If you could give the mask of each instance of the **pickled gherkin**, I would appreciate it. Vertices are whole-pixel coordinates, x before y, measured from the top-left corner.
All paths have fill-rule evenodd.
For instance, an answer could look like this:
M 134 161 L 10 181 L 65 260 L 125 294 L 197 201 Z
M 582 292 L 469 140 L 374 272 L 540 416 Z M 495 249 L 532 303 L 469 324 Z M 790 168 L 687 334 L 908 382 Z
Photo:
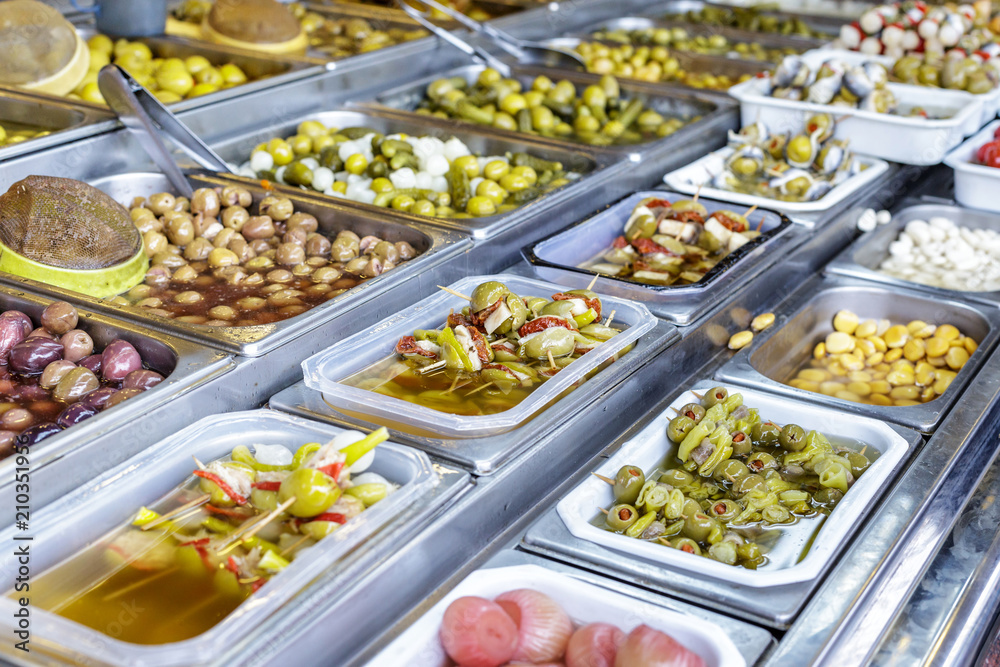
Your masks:
M 788 566 L 788 549 L 781 549 L 778 561 L 771 562 L 776 538 L 809 544 L 825 518 L 872 463 L 864 447 L 834 445 L 825 434 L 793 424 L 778 425 L 765 419 L 758 409 L 745 405 L 743 395 L 716 386 L 700 397 L 700 403 L 684 404 L 666 426 L 667 439 L 678 448 L 658 467 L 643 474 L 637 465 L 623 465 L 614 481 L 615 503 L 631 502 L 635 517 L 626 525 L 605 511 L 594 520 L 606 530 L 748 569 Z M 620 480 L 631 480 L 630 493 L 626 498 Z M 805 554 L 797 554 L 795 563 Z

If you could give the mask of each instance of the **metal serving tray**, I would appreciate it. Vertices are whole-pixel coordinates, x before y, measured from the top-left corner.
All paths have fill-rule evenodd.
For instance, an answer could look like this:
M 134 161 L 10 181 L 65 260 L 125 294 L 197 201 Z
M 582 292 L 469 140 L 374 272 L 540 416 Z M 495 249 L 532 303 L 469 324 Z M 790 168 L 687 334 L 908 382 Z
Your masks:
M 478 476 L 492 475 L 513 458 L 539 441 L 556 426 L 570 419 L 581 410 L 600 401 L 603 396 L 647 363 L 652 358 L 681 338 L 674 327 L 662 321 L 651 331 L 639 338 L 632 350 L 535 415 L 523 425 L 507 432 L 485 437 L 465 439 L 422 437 L 390 429 L 392 440 L 409 444 L 439 458 L 456 464 Z M 376 429 L 380 425 L 339 413 L 324 397 L 322 393 L 307 388 L 303 382 L 299 382 L 269 399 L 269 407 L 337 425 L 369 431 Z
M 253 632 L 254 628 L 283 604 L 303 591 L 311 590 L 317 577 L 332 571 L 334 584 L 348 584 L 339 565 L 359 549 L 369 549 L 369 566 L 394 550 L 394 529 L 422 521 L 446 499 L 439 495 L 433 504 L 427 500 L 442 478 L 425 454 L 388 441 L 377 448 L 370 469 L 400 485 L 394 493 L 354 519 L 349 524 L 305 552 L 236 610 L 206 632 L 185 641 L 156 645 L 126 643 L 46 611 L 33 610 L 33 633 L 45 651 L 91 664 L 192 665 L 207 662 Z M 129 521 L 140 505 L 155 502 L 190 477 L 193 455 L 207 461 L 227 457 L 236 445 L 280 444 L 293 449 L 311 441 L 328 442 L 341 430 L 266 409 L 208 417 L 155 444 L 145 455 L 130 460 L 81 487 L 33 516 L 32 561 L 39 574 Z M 17 564 L 9 558 L 0 565 L 5 571 Z M 3 599 L 0 605 L 17 605 L 16 601 Z M 10 541 L 15 530 L 11 527 L 5 533 Z M 336 598 L 333 587 L 327 593 Z
M 1000 232 L 1000 215 L 951 205 L 919 203 L 911 200 L 905 203 L 894 213 L 891 221 L 872 232 L 862 235 L 836 257 L 824 270 L 828 273 L 857 277 L 889 285 L 925 291 L 935 296 L 947 299 L 970 300 L 996 304 L 1000 303 L 1000 291 L 980 292 L 955 290 L 918 283 L 894 277 L 880 271 L 878 267 L 888 255 L 888 247 L 899 235 L 910 221 L 920 219 L 925 221 L 932 217 L 939 216 L 947 217 L 961 226 L 976 229 L 990 229 Z M 857 216 L 857 210 L 844 215 Z
M 0 284 L 51 295 L 119 318 L 131 320 L 149 328 L 163 331 L 246 357 L 260 356 L 312 329 L 352 310 L 361 303 L 373 299 L 411 280 L 428 268 L 461 254 L 470 244 L 458 234 L 432 228 L 420 229 L 400 221 L 387 220 L 339 205 L 336 201 L 300 197 L 291 191 L 290 196 L 297 210 L 316 216 L 322 231 L 332 234 L 347 227 L 361 234 L 374 234 L 392 241 L 407 241 L 422 254 L 382 275 L 362 283 L 336 298 L 314 307 L 299 316 L 271 324 L 242 327 L 216 327 L 178 322 L 136 308 L 119 306 L 65 289 L 0 272 Z M 127 173 L 91 180 L 92 184 L 127 206 L 133 197 L 172 190 L 165 176 L 159 173 Z M 237 182 L 207 174 L 190 173 L 189 180 L 194 188 L 223 186 Z M 269 193 L 255 181 L 239 182 L 253 192 L 255 203 Z
M 79 309 L 80 321 L 77 327 L 91 334 L 97 349 L 102 349 L 114 339 L 123 339 L 133 344 L 150 367 L 167 377 L 155 387 L 31 447 L 28 453 L 33 507 L 38 508 L 73 487 L 106 470 L 174 430 L 194 412 L 198 414 L 199 388 L 234 368 L 231 357 L 195 344 L 96 314 L 91 310 Z M 0 287 L 0 310 L 18 309 L 27 314 L 38 324 L 42 310 L 53 300 L 22 293 L 5 287 Z M 14 502 L 16 455 L 0 461 L 0 500 Z M 0 525 L 6 525 L 15 519 L 12 513 L 0 520 Z
M 667 91 L 656 85 L 630 80 L 621 80 L 620 85 L 623 99 L 642 99 L 647 106 L 666 117 L 699 118 L 686 124 L 676 132 L 664 138 L 654 138 L 637 144 L 610 146 L 591 146 L 571 138 L 546 137 L 490 127 L 490 132 L 502 136 L 516 138 L 528 136 L 537 141 L 580 149 L 593 153 L 612 156 L 637 155 L 649 156 L 667 152 L 670 147 L 685 143 L 694 135 L 714 131 L 724 134 L 727 128 L 717 128 L 716 124 L 729 115 L 732 110 L 732 103 L 715 97 L 699 96 L 684 88 Z M 374 101 L 376 107 L 381 106 L 413 112 L 424 98 L 427 85 L 438 79 L 460 77 L 472 84 L 486 67 L 480 63 L 456 68 L 417 80 L 379 94 Z M 593 74 L 541 67 L 514 67 L 513 75 L 528 91 L 535 76 L 545 75 L 554 80 L 566 79 L 576 85 L 578 93 L 586 86 L 600 82 L 600 77 Z M 461 127 L 486 127 L 473 123 L 449 118 L 448 123 Z
M 286 137 L 294 133 L 298 124 L 306 120 L 315 120 L 334 127 L 365 126 L 386 134 L 397 133 L 459 138 L 473 151 L 485 156 L 524 151 L 543 158 L 561 162 L 567 172 L 574 172 L 583 176 L 568 185 L 543 195 L 509 212 L 477 218 L 455 219 L 421 216 L 340 198 L 329 197 L 318 192 L 281 184 L 273 184 L 274 189 L 290 194 L 303 195 L 355 209 L 361 214 L 381 216 L 423 226 L 432 225 L 473 235 L 476 239 L 489 236 L 529 216 L 534 216 L 584 191 L 581 181 L 613 162 L 610 156 L 594 156 L 575 147 L 537 143 L 531 138 L 511 133 L 500 136 L 490 128 L 462 125 L 418 115 L 370 108 L 304 114 L 290 119 L 280 119 L 276 124 L 212 145 L 218 154 L 229 163 L 239 165 L 249 160 L 252 149 L 262 142 L 277 136 Z M 241 177 L 242 181 L 255 182 Z
M 799 35 L 788 35 L 777 33 L 768 33 L 723 26 L 713 26 L 702 24 L 639 16 L 624 16 L 618 18 L 596 22 L 575 33 L 576 36 L 593 38 L 593 33 L 600 31 L 613 31 L 622 30 L 626 31 L 645 30 L 653 28 L 682 28 L 691 36 L 702 36 L 721 35 L 732 43 L 758 43 L 767 48 L 791 48 L 801 52 L 821 47 L 828 41 Z M 668 47 L 672 55 L 676 55 L 677 51 Z
M 86 104 L 77 104 L 69 100 L 47 96 L 41 96 L 12 89 L 0 87 L 0 127 L 10 122 L 43 130 L 49 130 L 50 134 L 13 144 L 0 146 L 0 161 L 16 156 L 45 149 L 113 129 L 116 118 L 106 109 L 102 109 Z
M 788 218 L 776 212 L 761 209 L 756 212 L 752 226 L 760 221 L 764 226 L 762 235 L 724 258 L 697 283 L 677 286 L 646 285 L 629 279 L 603 275 L 598 278 L 595 289 L 607 294 L 643 302 L 657 315 L 679 325 L 687 325 L 716 304 L 718 295 L 738 280 L 745 281 L 771 263 L 798 235 L 790 234 L 793 224 Z M 640 201 L 649 197 L 661 197 L 671 201 L 688 198 L 678 193 L 654 190 L 636 193 L 616 203 L 606 210 L 523 249 L 522 254 L 540 277 L 575 288 L 584 288 L 597 273 L 579 266 L 607 251 L 615 239 L 622 234 L 625 223 Z M 726 203 L 702 198 L 700 202 L 711 212 L 726 208 Z
M 1000 333 L 1000 311 L 977 304 L 963 303 L 953 300 L 933 299 L 924 292 L 897 287 L 891 288 L 851 278 L 831 276 L 813 279 L 801 287 L 783 306 L 774 325 L 755 337 L 751 345 L 737 352 L 715 375 L 719 379 L 766 390 L 907 426 L 926 433 L 933 431 L 991 351 Z M 906 323 L 917 319 L 936 324 L 950 323 L 979 342 L 980 346 L 960 371 L 945 394 L 930 402 L 914 406 L 876 406 L 856 403 L 796 388 L 773 378 L 789 377 L 811 355 L 814 345 L 832 330 L 832 316 L 841 309 L 853 310 L 862 319 L 887 318 L 894 323 Z
M 689 573 L 636 557 L 624 556 L 619 552 L 576 537 L 569 531 L 553 505 L 526 532 L 522 541 L 523 548 L 549 558 L 554 558 L 603 575 L 633 583 L 657 592 L 693 601 L 777 628 L 787 627 L 801 608 L 810 600 L 812 590 L 821 584 L 823 573 L 809 581 L 767 587 L 766 595 L 761 595 L 761 589 Z M 644 417 L 615 440 L 596 461 L 599 466 L 639 435 L 656 418 L 663 414 L 679 396 L 668 396 Z M 919 434 L 890 424 L 890 429 L 903 438 L 912 452 L 922 441 Z M 892 480 L 904 464 L 900 461 L 889 475 L 882 491 L 890 488 Z M 713 381 L 702 381 L 693 386 L 700 392 L 715 385 Z M 833 564 L 833 559 L 821 569 L 824 574 Z

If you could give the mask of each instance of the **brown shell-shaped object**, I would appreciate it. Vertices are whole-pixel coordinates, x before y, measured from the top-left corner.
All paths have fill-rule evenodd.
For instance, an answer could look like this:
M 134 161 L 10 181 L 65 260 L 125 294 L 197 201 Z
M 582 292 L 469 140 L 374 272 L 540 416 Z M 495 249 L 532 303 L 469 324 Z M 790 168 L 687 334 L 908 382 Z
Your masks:
M 32 175 L 14 184 L 0 199 L 0 241 L 11 250 L 44 265 L 67 269 L 89 270 L 106 268 L 120 264 L 132 258 L 142 248 L 142 239 L 127 210 L 108 195 L 85 183 L 71 179 Z

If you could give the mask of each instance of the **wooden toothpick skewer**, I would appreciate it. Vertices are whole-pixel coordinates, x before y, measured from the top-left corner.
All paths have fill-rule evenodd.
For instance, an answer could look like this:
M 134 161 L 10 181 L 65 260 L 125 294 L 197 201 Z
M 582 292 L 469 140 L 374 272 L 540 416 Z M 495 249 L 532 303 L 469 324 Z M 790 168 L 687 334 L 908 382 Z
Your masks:
M 459 297 L 468 301 L 471 301 L 471 297 L 446 287 L 438 285 L 437 287 L 442 290 L 451 294 Z
M 271 521 L 296 501 L 296 497 L 293 496 L 277 507 L 271 512 L 256 521 L 246 522 L 251 525 L 239 528 L 233 534 L 229 535 L 227 539 L 219 548 L 217 552 L 220 556 L 227 552 L 238 544 L 244 542 L 252 537 L 265 525 Z
M 591 474 L 597 478 L 613 486 L 616 483 L 612 479 L 597 473 L 592 472 Z
M 615 316 L 616 312 L 615 310 L 612 310 L 608 318 L 604 324 L 604 326 L 609 327 Z
M 192 458 L 194 462 L 200 470 L 206 470 L 206 466 L 196 457 L 192 455 Z
M 432 371 L 442 367 L 446 365 L 446 360 L 441 360 L 423 367 L 417 371 L 421 374 L 425 374 Z
M 449 388 L 446 393 L 450 393 L 454 391 L 458 383 L 461 378 L 458 374 L 456 374 L 453 379 Z
M 756 205 L 751 206 L 743 215 L 744 218 L 749 218 L 749 217 L 758 207 L 757 203 Z
M 599 275 L 595 275 L 586 288 L 586 290 L 592 290 L 592 289 L 596 283 L 599 277 Z
M 146 585 L 175 572 L 179 569 L 176 565 L 161 571 L 135 582 L 108 595 L 102 598 L 102 602 L 108 602 L 118 598 Z
M 148 530 L 172 518 L 193 508 L 198 508 L 202 505 L 207 503 L 211 498 L 210 494 L 205 494 L 162 515 L 150 522 L 140 527 L 142 531 Z
M 309 539 L 310 539 L 310 535 L 304 535 L 304 536 L 280 552 L 279 553 L 280 556 L 284 556 L 292 551 L 297 547 Z
M 479 386 L 465 395 L 470 396 L 491 386 L 494 382 L 490 382 Z
M 549 360 L 550 369 L 551 369 L 555 370 L 556 366 L 551 350 L 547 351 L 548 362 Z
M 700 191 L 702 188 L 705 182 L 701 182 L 703 183 L 698 184 L 695 194 L 693 196 L 692 201 L 696 203 L 700 195 Z
M 600 507 L 598 508 L 603 514 L 607 515 L 609 514 L 609 510 Z
M 702 400 L 703 396 L 703 395 L 704 394 L 700 395 L 692 390 L 691 392 L 699 401 Z
M 860 455 L 864 456 L 868 446 L 867 444 L 863 446 L 859 453 Z

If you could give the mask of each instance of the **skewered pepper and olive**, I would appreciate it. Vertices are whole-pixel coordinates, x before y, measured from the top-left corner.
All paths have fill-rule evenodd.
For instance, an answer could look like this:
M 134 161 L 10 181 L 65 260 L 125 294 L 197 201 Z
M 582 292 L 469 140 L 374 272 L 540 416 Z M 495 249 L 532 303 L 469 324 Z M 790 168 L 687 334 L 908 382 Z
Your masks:
M 183 59 L 176 57 L 161 58 L 156 56 L 147 44 L 140 41 L 114 40 L 102 33 L 88 39 L 88 47 L 90 51 L 90 70 L 76 89 L 67 97 L 105 105 L 104 99 L 97 85 L 97 74 L 101 68 L 111 62 L 120 66 L 165 104 L 196 97 L 243 84 L 250 80 L 247 74 L 235 63 L 213 65 L 205 56 L 195 55 Z
M 893 65 L 892 72 L 894 79 L 904 83 L 966 91 L 975 94 L 984 94 L 993 91 L 1000 82 L 1000 58 L 993 57 L 983 62 L 973 58 L 956 58 L 952 57 L 942 58 L 926 55 L 908 55 L 898 59 Z
M 828 114 L 816 114 L 807 119 L 802 132 L 793 136 L 786 134 L 771 134 L 761 121 L 728 134 L 729 148 L 723 170 L 711 177 L 711 186 L 718 189 L 758 196 L 781 201 L 802 202 L 818 200 L 839 184 L 860 172 L 862 167 L 848 147 L 848 141 L 833 138 L 835 120 Z
M 568 183 L 573 175 L 565 172 L 561 163 L 546 160 L 525 152 L 483 157 L 475 154 L 457 137 L 444 140 L 430 136 L 385 135 L 367 127 L 332 128 L 317 121 L 304 121 L 297 128 L 298 133 L 287 139 L 276 138 L 257 146 L 241 169 L 247 175 L 313 190 L 329 195 L 424 216 L 459 218 L 487 216 L 508 211 Z
M 472 294 L 470 304 L 459 313 L 449 314 L 445 328 L 419 331 L 400 339 L 395 348 L 396 355 L 346 378 L 344 383 L 448 413 L 463 415 L 482 415 L 500 413 L 516 406 L 543 383 L 584 355 L 621 332 L 601 322 L 602 304 L 597 294 L 589 290 L 574 290 L 553 295 L 551 299 L 513 294 L 502 282 L 490 281 L 478 285 Z
M 298 18 L 308 37 L 311 48 L 333 58 L 342 58 L 369 52 L 428 36 L 427 31 L 417 26 L 407 29 L 389 27 L 385 29 L 380 29 L 364 18 L 347 16 L 343 17 L 331 17 L 315 12 L 308 11 L 304 6 L 298 3 L 292 3 L 289 8 L 294 16 Z
M 428 85 L 424 99 L 417 108 L 417 112 L 466 121 L 508 130 L 568 139 L 596 146 L 634 144 L 674 133 L 693 118 L 666 117 L 652 108 L 647 108 L 641 99 L 623 97 L 617 80 L 609 75 L 602 76 L 598 83 L 580 89 L 568 80 L 553 81 L 544 74 L 533 79 L 529 90 L 524 91 L 520 80 L 503 78 L 495 69 L 487 68 L 480 73 L 472 85 L 462 77 L 435 80 Z
M 889 320 L 861 319 L 853 311 L 841 310 L 833 318 L 833 330 L 813 347 L 812 357 L 786 384 L 803 390 L 820 393 L 853 402 L 883 406 L 910 406 L 933 401 L 944 393 L 978 347 L 978 343 L 951 324 L 936 325 L 917 320 L 904 324 L 892 324 Z
M 691 34 L 683 27 L 652 27 L 643 29 L 628 30 L 622 29 L 596 31 L 590 34 L 591 39 L 615 42 L 636 47 L 665 47 L 676 50 L 707 55 L 737 56 L 742 59 L 780 62 L 784 56 L 804 52 L 808 47 L 797 48 L 789 47 L 765 47 L 757 42 L 731 42 L 726 36 L 719 34 Z
M 11 456 L 15 445 L 31 446 L 157 385 L 165 378 L 162 374 L 149 368 L 133 345 L 122 339 L 113 340 L 99 350 L 90 334 L 78 328 L 79 314 L 70 303 L 56 302 L 43 309 L 37 329 L 28 314 L 15 310 L 6 310 L 0 316 L 0 458 Z
M 576 52 L 584 59 L 588 71 L 599 74 L 656 83 L 674 81 L 691 87 L 724 90 L 737 83 L 750 78 L 749 74 L 742 75 L 735 81 L 727 75 L 710 71 L 693 71 L 682 69 L 679 60 L 664 47 L 656 46 L 610 46 L 604 43 L 583 41 L 575 47 Z
M 265 324 L 294 317 L 416 256 L 417 252 L 407 241 L 392 242 L 370 235 L 362 237 L 345 228 L 332 238 L 319 231 L 316 217 L 297 211 L 289 198 L 268 195 L 255 204 L 251 193 L 238 185 L 215 189 L 203 188 L 195 190 L 191 201 L 165 192 L 133 200 L 130 213 L 143 238 L 145 250 L 152 263 L 144 281 L 110 302 L 134 307 L 185 323 L 215 326 L 247 326 Z
M 800 18 L 779 16 L 768 14 L 754 7 L 735 7 L 731 8 L 712 6 L 706 6 L 700 9 L 665 15 L 662 19 L 670 21 L 683 21 L 701 25 L 730 27 L 759 32 L 810 37 L 826 40 L 831 36 L 813 29 Z
M 616 238 L 611 249 L 582 267 L 601 274 L 624 278 L 651 285 L 685 285 L 698 282 L 721 260 L 760 235 L 759 231 L 752 230 L 749 221 L 743 216 L 732 211 L 722 210 L 709 214 L 706 208 L 696 201 L 680 200 L 673 203 L 663 199 L 646 198 L 636 206 L 625 225 L 623 235 Z
M 834 59 L 827 60 L 815 72 L 798 56 L 792 55 L 784 58 L 771 76 L 769 95 L 777 98 L 847 107 L 887 114 L 901 114 L 895 96 L 887 86 L 889 75 L 885 67 L 879 63 L 867 62 L 852 67 Z M 918 109 L 906 111 L 910 115 L 921 114 Z
M 396 485 L 375 472 L 366 472 L 374 456 L 374 448 L 389 437 L 384 427 L 367 436 L 355 431 L 344 431 L 327 444 L 307 443 L 294 453 L 282 445 L 238 445 L 230 455 L 199 467 L 179 486 L 149 508 L 143 506 L 126 525 L 118 527 L 69 560 L 41 575 L 43 593 L 34 602 L 40 607 L 124 641 L 147 645 L 178 642 L 201 634 L 216 625 L 307 550 L 396 491 Z M 143 623 L 117 624 L 123 598 L 143 611 Z
M 28 125 L 7 121 L 0 121 L 0 146 L 8 146 L 20 143 L 28 140 L 42 137 L 50 134 L 50 130 L 35 126 Z
M 667 426 L 667 436 L 678 448 L 675 456 L 647 474 L 634 464 L 621 467 L 613 481 L 614 502 L 602 521 L 607 530 L 751 570 L 769 565 L 765 534 L 770 541 L 796 530 L 816 529 L 871 464 L 868 457 L 853 448 L 833 445 L 824 434 L 793 424 L 779 425 L 764 419 L 756 408 L 745 406 L 742 395 L 717 386 L 706 393 L 699 403 L 685 404 Z

